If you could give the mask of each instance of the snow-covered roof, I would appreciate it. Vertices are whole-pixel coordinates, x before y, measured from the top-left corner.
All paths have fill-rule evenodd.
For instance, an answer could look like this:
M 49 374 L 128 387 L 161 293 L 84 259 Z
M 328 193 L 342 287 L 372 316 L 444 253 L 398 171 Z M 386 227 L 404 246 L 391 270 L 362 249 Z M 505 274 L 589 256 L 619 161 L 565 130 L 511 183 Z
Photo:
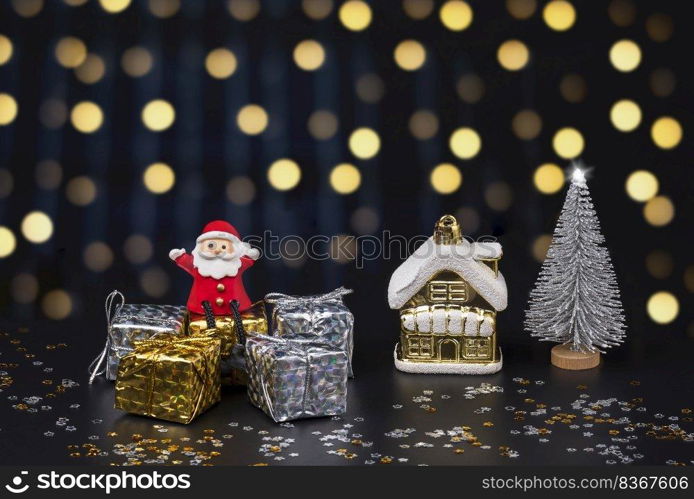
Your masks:
M 497 311 L 505 310 L 507 303 L 507 290 L 504 278 L 500 272 L 497 276 L 491 268 L 479 260 L 499 258 L 502 252 L 501 244 L 493 242 L 480 242 L 474 243 L 464 240 L 458 244 L 446 245 L 436 244 L 432 236 L 394 271 L 389 284 L 388 293 L 389 306 L 393 309 L 399 309 L 423 287 L 431 277 L 442 271 L 452 271 L 462 278 Z

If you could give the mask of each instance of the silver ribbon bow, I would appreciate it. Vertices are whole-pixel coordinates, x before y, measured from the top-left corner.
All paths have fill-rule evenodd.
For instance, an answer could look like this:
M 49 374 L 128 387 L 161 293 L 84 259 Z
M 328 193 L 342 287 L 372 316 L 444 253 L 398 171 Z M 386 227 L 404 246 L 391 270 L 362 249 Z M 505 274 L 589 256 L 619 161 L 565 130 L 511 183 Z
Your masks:
M 105 360 L 109 352 L 112 342 L 111 336 L 113 320 L 125 303 L 124 295 L 119 290 L 113 290 L 107 297 L 105 301 L 105 310 L 107 322 L 107 336 L 105 345 L 102 351 L 90 364 L 88 370 L 90 375 L 89 384 L 92 384 L 96 376 L 105 373 L 106 369 Z M 118 299 L 120 303 L 115 302 Z
M 353 290 L 342 287 L 340 287 L 332 291 L 321 295 L 301 296 L 294 296 L 281 293 L 270 293 L 264 296 L 267 303 L 274 304 L 280 307 L 286 305 L 317 303 L 340 299 L 344 296 L 353 292 Z

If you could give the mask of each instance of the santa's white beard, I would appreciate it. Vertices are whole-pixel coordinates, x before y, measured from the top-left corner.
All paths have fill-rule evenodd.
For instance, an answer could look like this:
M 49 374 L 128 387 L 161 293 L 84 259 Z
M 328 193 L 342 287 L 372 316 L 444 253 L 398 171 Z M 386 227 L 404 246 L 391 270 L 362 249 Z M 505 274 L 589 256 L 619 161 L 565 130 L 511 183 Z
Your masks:
M 229 276 L 231 277 L 236 276 L 241 265 L 240 255 L 235 252 L 231 255 L 222 255 L 210 257 L 199 252 L 197 246 L 192 252 L 194 266 L 202 276 L 207 276 L 219 279 Z

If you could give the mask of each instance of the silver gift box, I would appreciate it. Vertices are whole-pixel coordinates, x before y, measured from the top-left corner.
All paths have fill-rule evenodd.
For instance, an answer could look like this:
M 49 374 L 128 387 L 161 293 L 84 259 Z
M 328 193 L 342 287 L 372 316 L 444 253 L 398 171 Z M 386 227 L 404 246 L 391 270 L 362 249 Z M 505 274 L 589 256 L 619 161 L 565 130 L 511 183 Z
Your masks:
M 271 293 L 265 296 L 266 303 L 273 305 L 272 318 L 272 335 L 310 344 L 321 344 L 342 350 L 347 356 L 349 360 L 349 377 L 353 376 L 352 366 L 354 317 L 343 301 L 343 296 L 352 291 L 341 287 L 327 294 L 308 296 L 292 296 L 279 293 Z
M 347 399 L 348 357 L 342 350 L 267 336 L 251 336 L 247 339 L 245 354 L 248 373 L 248 394 L 252 403 L 261 409 L 276 422 L 280 422 L 304 418 L 339 415 L 346 413 Z
M 124 304 L 118 310 L 113 317 L 108 333 L 108 349 L 105 374 L 107 379 L 116 380 L 120 359 L 125 355 L 133 351 L 132 341 L 150 339 L 160 334 L 172 334 L 185 335 L 186 310 L 185 306 L 140 304 Z

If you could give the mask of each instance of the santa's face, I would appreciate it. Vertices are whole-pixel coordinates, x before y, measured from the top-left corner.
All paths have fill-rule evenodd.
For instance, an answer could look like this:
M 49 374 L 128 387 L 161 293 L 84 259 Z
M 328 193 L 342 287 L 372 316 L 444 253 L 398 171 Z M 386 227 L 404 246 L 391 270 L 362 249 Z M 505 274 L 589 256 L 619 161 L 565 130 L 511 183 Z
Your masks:
M 201 275 L 208 276 L 218 279 L 229 276 L 236 276 L 241 265 L 241 253 L 236 251 L 234 244 L 230 241 L 226 239 L 216 238 L 201 240 L 192 252 L 193 258 L 193 264 Z

